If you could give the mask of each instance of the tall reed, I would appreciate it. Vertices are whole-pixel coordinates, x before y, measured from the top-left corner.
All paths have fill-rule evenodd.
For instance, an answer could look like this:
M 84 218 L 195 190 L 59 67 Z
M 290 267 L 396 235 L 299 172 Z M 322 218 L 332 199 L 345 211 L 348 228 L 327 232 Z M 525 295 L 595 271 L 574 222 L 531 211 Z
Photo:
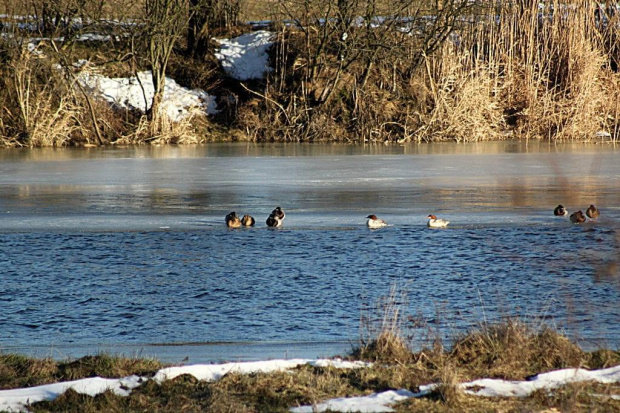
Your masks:
M 427 60 L 427 81 L 433 93 L 434 106 L 423 137 L 462 140 L 474 140 L 514 135 L 518 137 L 560 139 L 593 139 L 601 130 L 617 137 L 619 124 L 617 96 L 620 92 L 620 80 L 617 71 L 618 51 L 613 39 L 618 37 L 618 14 L 610 12 L 593 1 L 577 0 L 562 2 L 556 1 L 539 1 L 499 2 L 469 22 L 468 26 L 455 41 L 445 46 L 441 54 Z
M 64 146 L 71 140 L 72 136 L 82 130 L 78 118 L 81 108 L 71 92 L 59 85 L 62 81 L 58 73 L 54 72 L 49 63 L 43 61 L 25 49 L 9 62 L 11 76 L 4 79 L 6 90 L 8 95 L 5 109 L 11 122 L 12 127 L 10 131 L 5 127 L 5 132 L 9 135 L 4 137 L 4 143 L 31 147 L 42 146 Z

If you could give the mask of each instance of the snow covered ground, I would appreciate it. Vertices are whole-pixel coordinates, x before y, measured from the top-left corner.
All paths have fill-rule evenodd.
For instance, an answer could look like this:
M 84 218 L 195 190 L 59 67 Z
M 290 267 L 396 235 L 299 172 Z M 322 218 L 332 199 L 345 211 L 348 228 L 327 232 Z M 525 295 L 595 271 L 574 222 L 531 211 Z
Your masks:
M 263 30 L 259 30 L 231 39 L 220 39 L 221 49 L 215 54 L 227 75 L 238 80 L 261 79 L 272 70 L 269 66 L 268 50 L 272 44 L 273 33 Z M 111 78 L 85 69 L 78 77 L 78 81 L 95 96 L 101 97 L 108 102 L 118 108 L 136 110 L 144 112 L 150 108 L 154 91 L 150 71 L 139 72 L 136 76 L 120 78 Z M 161 111 L 173 121 L 178 121 L 200 112 L 213 115 L 218 112 L 215 96 L 210 95 L 201 89 L 188 89 L 177 84 L 173 78 L 166 77 L 164 96 Z M 77 41 L 111 41 L 111 36 L 88 33 L 78 37 Z M 28 44 L 28 49 L 31 53 L 41 55 L 38 49 L 39 43 L 51 40 L 47 38 L 31 38 Z M 62 42 L 65 38 L 58 38 L 54 41 Z
M 238 80 L 260 79 L 273 69 L 269 66 L 269 60 L 267 52 L 273 43 L 273 33 L 263 30 L 248 33 L 232 39 L 218 39 L 221 47 L 215 54 L 227 75 Z
M 150 108 L 154 92 L 154 88 L 150 71 L 139 72 L 136 76 L 125 78 L 111 78 L 98 74 L 89 73 L 85 71 L 78 76 L 78 81 L 95 96 L 99 96 L 118 108 L 129 109 L 134 109 L 144 112 Z M 171 78 L 167 77 L 165 82 L 164 95 L 160 110 L 175 122 L 199 112 L 203 112 L 210 115 L 217 113 L 215 97 L 198 88 L 193 90 L 180 86 Z
M 215 54 L 221 63 L 224 70 L 229 76 L 239 80 L 262 78 L 271 70 L 268 64 L 268 56 L 267 52 L 272 43 L 273 33 L 262 30 L 250 33 L 231 39 L 220 39 L 221 49 Z M 84 71 L 79 75 L 78 79 L 93 95 L 101 97 L 113 105 L 119 108 L 139 110 L 143 112 L 149 109 L 152 101 L 154 90 L 150 72 L 146 71 L 139 73 L 135 76 L 126 78 L 110 78 L 102 75 Z M 179 85 L 171 78 L 167 77 L 161 110 L 173 121 L 179 121 L 199 111 L 212 115 L 217 113 L 216 98 L 200 89 L 190 90 Z
M 620 383 L 620 365 L 610 368 L 591 371 L 583 369 L 566 369 L 540 374 L 527 381 L 509 381 L 498 379 L 481 379 L 459 384 L 461 388 L 468 394 L 488 397 L 526 397 L 537 390 L 543 389 L 552 390 L 571 383 L 590 381 L 601 383 Z M 396 391 L 392 390 L 363 397 L 345 398 L 340 398 L 328 400 L 316 406 L 304 406 L 290 409 L 292 413 L 310 413 L 327 411 L 352 412 L 392 412 L 391 404 L 413 397 L 419 397 L 429 394 L 439 386 L 438 383 L 420 386 L 418 394 L 404 389 Z
M 510 381 L 495 379 L 482 379 L 460 384 L 461 388 L 468 394 L 490 397 L 525 397 L 540 389 L 554 389 L 570 383 L 588 381 L 603 383 L 620 383 L 620 366 L 592 371 L 582 369 L 566 369 L 540 374 L 527 381 Z M 47 400 L 53 400 L 70 388 L 77 392 L 93 396 L 111 389 L 116 395 L 127 396 L 135 388 L 149 379 L 135 375 L 118 379 L 105 379 L 97 377 L 20 389 L 0 390 L 0 411 L 20 412 L 27 411 L 27 404 Z M 152 379 L 158 382 L 172 379 L 183 374 L 189 374 L 200 380 L 215 381 L 232 372 L 243 374 L 262 372 L 266 373 L 294 368 L 301 365 L 308 364 L 313 366 L 341 368 L 369 368 L 371 364 L 359 361 L 350 362 L 337 359 L 291 359 L 236 363 L 192 365 L 160 369 Z M 420 397 L 428 394 L 438 387 L 437 383 L 419 387 L 419 392 L 415 393 L 405 389 L 393 390 L 361 397 L 339 398 L 328 400 L 313 406 L 292 407 L 289 411 L 297 413 L 329 411 L 350 412 L 388 412 L 393 411 L 391 404 L 414 397 Z
M 130 391 L 149 379 L 148 378 L 133 376 L 117 379 L 106 379 L 98 377 L 38 386 L 29 388 L 5 390 L 0 390 L 0 411 L 19 412 L 26 412 L 28 404 L 46 400 L 50 401 L 55 399 L 70 388 L 79 393 L 95 396 L 109 390 L 118 395 L 125 396 L 129 395 Z M 349 368 L 362 368 L 370 366 L 369 363 L 358 361 L 351 362 L 338 359 L 290 359 L 288 360 L 276 360 L 253 362 L 214 364 L 193 365 L 165 368 L 158 371 L 153 379 L 158 382 L 172 379 L 183 374 L 189 374 L 200 380 L 211 381 L 218 380 L 228 373 L 233 372 L 244 374 L 262 372 L 266 373 L 294 368 L 301 365 L 307 364 L 320 367 Z

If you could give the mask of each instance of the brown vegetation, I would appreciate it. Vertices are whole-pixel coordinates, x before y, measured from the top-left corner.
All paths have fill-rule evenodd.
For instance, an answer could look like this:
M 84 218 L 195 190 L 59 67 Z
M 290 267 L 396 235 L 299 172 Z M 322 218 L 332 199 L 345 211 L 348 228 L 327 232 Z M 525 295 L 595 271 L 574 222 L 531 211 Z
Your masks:
M 615 141 L 620 136 L 619 11 L 589 0 L 496 2 L 457 0 L 441 2 L 358 0 L 341 1 L 325 0 L 272 1 L 269 8 L 237 0 L 149 0 L 131 8 L 118 1 L 95 1 L 15 2 L 6 0 L 3 13 L 29 15 L 36 31 L 7 25 L 2 29 L 10 35 L 0 39 L 1 82 L 0 99 L 3 108 L 0 129 L 4 146 L 54 146 L 117 143 L 192 143 L 226 139 L 289 141 L 393 142 L 450 140 L 461 142 L 513 138 L 565 140 L 599 140 L 602 133 Z M 76 88 L 73 63 L 80 58 L 87 58 L 105 75 L 132 75 L 140 70 L 151 69 L 159 92 L 167 73 L 186 86 L 204 89 L 217 96 L 221 114 L 178 124 L 136 113 L 101 108 L 101 103 Z M 269 19 L 276 38 L 270 54 L 273 71 L 265 80 L 241 82 L 226 78 L 213 55 L 216 45 L 212 38 L 234 36 L 252 29 L 238 22 L 247 17 Z M 26 39 L 44 35 L 58 40 L 35 56 L 25 50 Z M 107 44 L 78 42 L 74 40 L 80 32 L 115 34 Z M 127 24 L 111 24 L 103 18 L 115 18 Z M 82 26 L 71 23 L 79 16 Z M 156 92 L 155 108 L 161 98 Z
M 124 397 L 109 392 L 93 397 L 68 391 L 54 401 L 36 403 L 29 407 L 31 411 L 76 411 L 85 412 L 118 411 L 202 411 L 226 412 L 287 411 L 291 406 L 315 404 L 330 398 L 357 396 L 393 389 L 405 388 L 415 392 L 423 384 L 438 383 L 437 389 L 427 396 L 409 400 L 396 407 L 397 411 L 541 411 L 549 408 L 564 411 L 620 411 L 620 401 L 609 396 L 620 393 L 618 384 L 575 383 L 550 391 L 539 391 L 524 399 L 486 398 L 464 394 L 458 383 L 484 377 L 497 377 L 520 381 L 531 375 L 561 368 L 576 367 L 599 369 L 620 364 L 620 352 L 607 350 L 586 353 L 560 335 L 547 328 L 535 330 L 515 321 L 507 322 L 473 331 L 457 340 L 450 350 L 443 350 L 442 346 L 417 352 L 408 350 L 402 337 L 389 338 L 390 332 L 382 332 L 376 339 L 385 343 L 368 343 L 367 348 L 358 350 L 355 355 L 365 355 L 375 362 L 372 367 L 352 370 L 304 365 L 286 372 L 247 374 L 229 373 L 217 382 L 202 382 L 186 374 L 160 384 L 150 379 Z M 134 374 L 150 378 L 162 365 L 154 360 L 121 358 L 102 355 L 65 362 L 58 362 L 48 359 L 37 360 L 15 355 L 2 355 L 0 359 L 0 385 L 2 389 L 22 387 L 95 376 L 122 377 Z M 387 354 L 377 354 L 384 349 Z M 395 342 L 399 350 L 394 352 Z
M 136 358 L 114 357 L 104 354 L 86 357 L 76 360 L 64 362 L 57 362 L 49 358 L 41 359 L 34 359 L 19 355 L 0 355 L 0 389 L 29 387 L 61 381 L 67 381 L 96 376 L 111 378 L 125 377 L 132 374 L 145 375 L 152 375 L 163 366 L 154 359 L 140 359 Z

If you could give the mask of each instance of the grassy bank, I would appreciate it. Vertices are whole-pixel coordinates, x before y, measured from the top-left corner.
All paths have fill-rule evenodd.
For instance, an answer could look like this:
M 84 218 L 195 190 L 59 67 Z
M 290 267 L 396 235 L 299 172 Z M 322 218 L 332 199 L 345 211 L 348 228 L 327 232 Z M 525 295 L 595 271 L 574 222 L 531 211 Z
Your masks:
M 5 14 L 31 15 L 28 26 L 5 16 L 0 41 L 0 102 L 4 110 L 0 116 L 0 143 L 5 146 L 59 146 L 76 145 L 193 143 L 228 140 L 283 141 L 336 141 L 349 143 L 455 141 L 462 142 L 516 138 L 562 140 L 617 140 L 620 136 L 619 12 L 615 7 L 584 0 L 495 2 L 460 0 L 445 2 L 421 2 L 410 0 L 395 3 L 370 0 L 343 2 L 316 0 L 296 3 L 277 1 L 263 9 L 253 2 L 200 0 L 175 2 L 179 9 L 161 21 L 177 20 L 178 26 L 161 28 L 162 33 L 151 30 L 159 17 L 152 9 L 120 2 L 58 2 L 46 9 L 37 2 L 3 2 Z M 73 64 L 87 58 L 92 71 L 111 77 L 133 75 L 140 71 L 163 67 L 161 58 L 153 54 L 153 36 L 160 36 L 172 46 L 163 72 L 185 87 L 202 89 L 216 97 L 220 113 L 212 116 L 197 116 L 174 122 L 137 111 L 115 108 L 90 94 L 76 82 L 76 74 L 85 69 Z M 215 56 L 218 38 L 230 38 L 254 29 L 242 22 L 251 19 L 269 19 L 275 42 L 269 51 L 272 70 L 265 79 L 239 81 L 226 76 Z M 112 37 L 104 41 L 79 41 L 79 34 L 96 33 Z M 42 36 L 35 54 L 27 50 L 28 40 Z M 80 25 L 68 24 L 79 17 Z M 164 0 L 152 0 L 151 7 Z
M 608 350 L 585 352 L 561 335 L 547 328 L 533 330 L 518 322 L 508 322 L 477 330 L 455 340 L 450 350 L 439 345 L 417 352 L 410 351 L 401 337 L 386 331 L 354 352 L 350 357 L 374 362 L 372 367 L 357 369 L 340 369 L 305 365 L 284 372 L 247 374 L 231 373 L 214 382 L 200 381 L 187 374 L 159 383 L 150 380 L 137 387 L 126 397 L 118 396 L 109 391 L 94 397 L 68 391 L 53 401 L 40 402 L 30 406 L 31 411 L 201 411 L 226 412 L 285 411 L 297 405 L 312 405 L 331 398 L 357 396 L 393 389 L 407 389 L 416 392 L 422 384 L 440 383 L 436 389 L 424 397 L 410 399 L 396 406 L 396 411 L 555 411 L 620 411 L 620 401 L 610 396 L 620 394 L 620 384 L 573 383 L 552 391 L 538 391 L 526 398 L 487 398 L 465 394 L 456 384 L 478 378 L 501 378 L 511 380 L 524 380 L 536 374 L 568 367 L 599 369 L 620 364 L 620 352 Z M 116 378 L 133 374 L 151 378 L 162 365 L 153 360 L 120 358 L 101 355 L 68 362 L 35 359 L 3 354 L 0 358 L 0 387 L 4 389 L 24 387 L 94 376 Z

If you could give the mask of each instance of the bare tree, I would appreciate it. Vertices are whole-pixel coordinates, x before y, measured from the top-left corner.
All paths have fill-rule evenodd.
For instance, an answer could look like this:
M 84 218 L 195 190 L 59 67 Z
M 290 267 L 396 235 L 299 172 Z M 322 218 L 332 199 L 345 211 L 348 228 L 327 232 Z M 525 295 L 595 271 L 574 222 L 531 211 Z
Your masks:
M 362 72 L 356 74 L 358 88 L 364 88 L 376 63 L 380 61 L 391 61 L 407 59 L 410 66 L 418 66 L 423 56 L 433 53 L 444 43 L 457 24 L 459 18 L 463 17 L 475 3 L 469 0 L 452 0 L 427 2 L 418 0 L 399 0 L 387 3 L 376 0 L 301 0 L 297 3 L 289 1 L 281 0 L 280 5 L 286 17 L 294 22 L 296 27 L 304 35 L 306 68 L 305 82 L 311 83 L 329 71 L 329 79 L 323 82 L 322 92 L 318 94 L 317 103 L 321 104 L 327 102 L 337 86 L 343 73 L 361 64 L 363 68 Z
M 189 25 L 187 33 L 187 52 L 195 56 L 204 57 L 208 52 L 209 40 L 214 29 L 229 28 L 238 24 L 238 19 L 241 7 L 241 0 L 190 0 L 190 10 Z
M 187 26 L 188 0 L 145 0 L 145 7 L 146 17 L 144 33 L 154 88 L 154 94 L 151 106 L 147 114 L 151 123 L 151 133 L 155 135 L 160 131 L 161 122 L 159 111 L 164 92 L 166 71 L 169 60 L 176 42 Z
M 93 22 L 101 17 L 102 11 L 106 0 L 26 0 L 23 4 L 30 14 L 36 18 L 39 24 L 39 31 L 46 33 L 61 33 L 65 35 Z

